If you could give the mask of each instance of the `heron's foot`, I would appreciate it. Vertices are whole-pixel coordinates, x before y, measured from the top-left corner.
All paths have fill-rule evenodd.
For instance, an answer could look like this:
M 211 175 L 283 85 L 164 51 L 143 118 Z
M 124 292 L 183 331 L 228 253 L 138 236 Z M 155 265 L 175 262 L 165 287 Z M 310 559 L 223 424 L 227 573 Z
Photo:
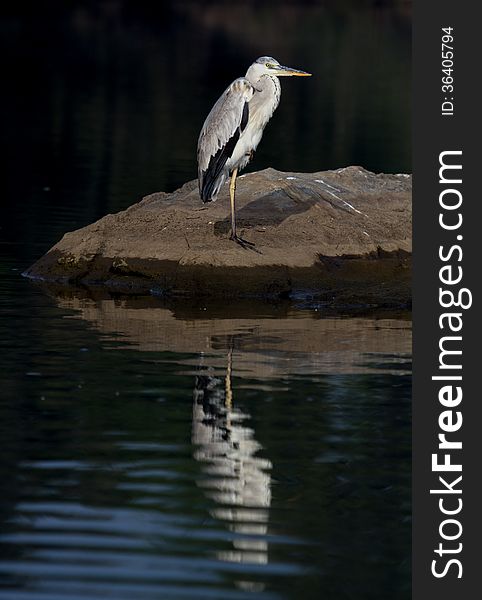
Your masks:
M 244 238 L 240 237 L 235 234 L 231 233 L 230 238 L 230 240 L 236 241 L 235 242 L 245 249 L 248 249 L 253 250 L 258 252 L 254 243 L 244 239 Z

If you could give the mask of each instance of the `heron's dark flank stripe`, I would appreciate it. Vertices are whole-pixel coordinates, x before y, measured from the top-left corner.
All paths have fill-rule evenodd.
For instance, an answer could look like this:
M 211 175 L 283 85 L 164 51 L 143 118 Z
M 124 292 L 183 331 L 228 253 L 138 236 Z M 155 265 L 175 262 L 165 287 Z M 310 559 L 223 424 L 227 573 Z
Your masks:
M 240 125 L 240 131 L 243 132 L 247 125 L 249 117 L 249 107 L 248 102 L 245 102 L 243 109 L 242 117 Z
M 216 185 L 216 181 L 221 174 L 224 167 L 228 159 L 230 158 L 239 139 L 240 133 L 239 127 L 237 128 L 234 134 L 227 142 L 224 147 L 220 148 L 211 158 L 207 170 L 202 172 L 202 181 L 201 198 L 205 203 L 210 202 Z

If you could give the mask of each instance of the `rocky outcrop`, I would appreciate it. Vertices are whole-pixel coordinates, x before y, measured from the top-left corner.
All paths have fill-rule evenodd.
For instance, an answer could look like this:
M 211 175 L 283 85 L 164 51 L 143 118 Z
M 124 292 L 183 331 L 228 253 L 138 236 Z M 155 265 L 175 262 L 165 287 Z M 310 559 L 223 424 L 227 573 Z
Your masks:
M 340 170 L 312 173 L 285 173 L 270 169 L 245 175 L 238 179 L 237 194 L 238 233 L 256 244 L 255 250 L 245 249 L 229 240 L 229 201 L 227 184 L 217 201 L 203 206 L 199 199 L 196 181 L 189 182 L 174 193 L 154 193 L 122 212 L 107 216 L 88 226 L 68 234 L 24 273 L 29 277 L 46 281 L 89 285 L 100 284 L 125 291 L 148 292 L 171 295 L 246 296 L 269 296 L 312 295 L 328 302 L 392 305 L 408 303 L 410 296 L 411 231 L 411 176 L 374 174 L 359 167 L 348 167 Z

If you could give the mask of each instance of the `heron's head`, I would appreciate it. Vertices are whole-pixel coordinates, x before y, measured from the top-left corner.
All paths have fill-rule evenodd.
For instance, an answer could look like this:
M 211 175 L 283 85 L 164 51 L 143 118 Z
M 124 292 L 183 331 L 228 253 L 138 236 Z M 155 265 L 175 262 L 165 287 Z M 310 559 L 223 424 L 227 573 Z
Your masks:
M 258 79 L 264 75 L 268 75 L 280 77 L 281 76 L 311 76 L 311 74 L 297 69 L 281 65 L 275 58 L 264 56 L 259 58 L 252 64 L 248 70 L 253 75 L 255 79 Z

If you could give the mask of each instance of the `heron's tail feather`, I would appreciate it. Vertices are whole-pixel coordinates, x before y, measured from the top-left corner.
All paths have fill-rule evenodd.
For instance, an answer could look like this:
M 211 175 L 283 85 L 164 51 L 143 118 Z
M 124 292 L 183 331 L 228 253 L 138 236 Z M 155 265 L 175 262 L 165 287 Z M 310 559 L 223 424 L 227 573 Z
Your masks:
M 233 135 L 224 146 L 220 148 L 210 159 L 208 168 L 200 173 L 199 182 L 200 196 L 204 203 L 209 202 L 213 200 L 218 193 L 219 189 L 226 179 L 228 174 L 225 170 L 225 166 L 227 161 L 232 155 L 235 147 L 239 139 L 240 133 L 238 128 Z
M 216 181 L 206 181 L 206 171 L 201 176 L 199 180 L 199 190 L 201 199 L 203 203 L 207 203 L 215 200 L 217 194 L 218 188 L 221 186 L 216 186 Z M 222 184 L 222 182 L 217 182 Z

